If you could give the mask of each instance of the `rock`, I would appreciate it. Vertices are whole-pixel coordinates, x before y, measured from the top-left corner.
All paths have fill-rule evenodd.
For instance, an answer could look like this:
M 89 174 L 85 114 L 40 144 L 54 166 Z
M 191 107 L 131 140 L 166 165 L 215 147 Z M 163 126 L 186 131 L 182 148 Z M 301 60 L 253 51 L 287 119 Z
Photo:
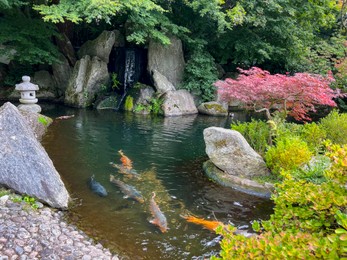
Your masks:
M 68 60 L 70 65 L 73 66 L 74 66 L 77 60 L 74 48 L 73 47 L 71 42 L 65 33 L 60 33 L 60 37 L 55 37 L 55 39 L 60 50 Z
M 40 91 L 38 91 L 36 95 L 38 99 L 39 98 L 49 100 L 55 99 L 57 96 L 56 89 L 56 85 L 54 80 L 52 76 L 48 71 L 42 70 L 40 71 L 35 72 L 33 77 L 32 82 L 36 84 L 40 87 Z
M 210 102 L 202 103 L 198 108 L 199 113 L 214 116 L 227 116 L 228 114 L 228 113 L 227 109 L 224 108 L 222 104 L 221 104 L 217 102 L 214 101 Z
M 69 195 L 62 181 L 51 160 L 42 146 L 36 139 L 30 127 L 24 118 L 15 106 L 7 101 L 0 109 L 0 184 L 15 190 L 20 193 L 34 197 L 56 208 L 67 208 L 69 199 Z
M 263 159 L 260 155 L 253 150 L 243 136 L 239 132 L 218 127 L 210 127 L 203 130 L 206 147 L 206 153 L 213 164 L 226 173 L 232 176 L 236 176 L 242 178 L 247 178 L 251 179 L 256 176 L 266 176 L 270 174 Z
M 126 42 L 124 35 L 118 30 L 115 30 L 113 31 L 115 35 L 115 41 L 113 47 L 114 48 L 124 47 Z
M 154 85 L 158 94 L 160 95 L 165 93 L 169 91 L 174 91 L 176 90 L 173 84 L 163 75 L 158 71 L 157 70 L 153 70 L 152 73 L 152 77 Z
M 49 126 L 53 121 L 52 119 L 48 117 L 41 114 L 36 113 L 38 112 L 33 112 L 20 110 L 21 113 L 31 128 L 36 138 L 36 139 L 40 141 L 45 133 L 46 133 L 47 129 Z
M 68 60 L 64 57 L 66 56 L 61 55 L 59 60 L 60 61 L 52 64 L 53 78 L 54 79 L 56 88 L 57 96 L 60 97 L 64 95 L 68 85 L 70 77 L 72 73 L 72 69 L 69 64 Z
M 134 101 L 135 99 L 134 105 L 134 109 L 133 111 L 138 114 L 149 114 L 150 112 L 151 100 L 155 97 L 155 93 L 154 89 L 150 86 L 143 84 L 141 84 L 137 83 L 133 89 L 131 91 L 133 94 L 136 90 L 136 93 L 132 95 L 134 95 Z
M 101 110 L 108 109 L 112 109 L 116 110 L 119 108 L 119 104 L 121 100 L 121 96 L 119 95 L 110 95 L 112 96 L 105 97 L 97 103 L 96 108 L 96 109 Z
M 108 63 L 109 61 L 109 56 L 113 46 L 115 42 L 115 33 L 112 31 L 103 31 L 97 38 L 91 41 L 87 41 L 87 42 L 83 44 L 78 52 L 78 56 L 80 59 L 87 55 L 92 57 L 96 56 L 102 60 L 103 62 Z
M 109 80 L 109 76 L 107 66 L 108 65 L 97 57 L 90 58 L 90 56 L 86 56 L 79 60 L 76 64 L 69 82 L 68 87 L 65 93 L 65 104 L 75 107 L 79 107 L 84 108 L 92 105 L 95 100 L 96 94 L 100 92 L 103 86 L 107 84 Z
M 37 104 L 20 104 L 19 106 L 18 104 L 18 108 L 21 112 L 22 111 L 33 113 L 40 113 L 42 111 L 41 107 Z
M 194 114 L 198 113 L 198 111 L 194 103 L 194 101 L 192 95 L 186 90 L 181 89 L 183 90 L 173 91 L 168 91 L 164 96 L 164 101 L 162 107 L 165 116 L 176 116 Z
M 171 44 L 167 45 L 162 44 L 153 40 L 149 41 L 148 52 L 148 62 L 147 69 L 150 75 L 152 75 L 154 70 L 156 70 L 166 77 L 169 82 L 170 82 L 177 88 L 180 84 L 182 82 L 185 64 L 183 53 L 181 40 L 175 37 L 170 37 Z
M 206 175 L 211 179 L 223 186 L 230 187 L 236 190 L 249 194 L 260 197 L 266 198 L 270 198 L 273 191 L 274 191 L 274 187 L 272 184 L 268 183 L 261 184 L 255 181 L 249 179 L 243 178 L 237 176 L 231 175 L 219 169 L 209 160 L 203 164 L 203 168 Z

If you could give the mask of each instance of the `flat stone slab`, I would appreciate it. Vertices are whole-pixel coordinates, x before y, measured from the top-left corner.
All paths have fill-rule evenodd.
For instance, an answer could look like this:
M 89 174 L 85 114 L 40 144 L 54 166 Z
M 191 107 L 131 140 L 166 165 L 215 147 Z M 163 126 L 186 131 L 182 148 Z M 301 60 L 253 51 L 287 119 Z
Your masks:
M 60 177 L 47 153 L 35 136 L 31 128 L 25 119 L 13 104 L 6 102 L 0 109 L 0 185 L 11 188 L 19 193 L 35 197 L 39 200 L 46 203 L 52 207 L 64 209 L 68 207 L 69 195 Z
M 272 193 L 274 190 L 274 186 L 270 183 L 266 183 L 262 184 L 252 180 L 231 175 L 224 172 L 216 167 L 212 162 L 208 160 L 203 164 L 203 168 L 206 175 L 211 179 L 219 184 L 223 186 L 229 187 L 242 192 L 259 197 L 270 198 Z

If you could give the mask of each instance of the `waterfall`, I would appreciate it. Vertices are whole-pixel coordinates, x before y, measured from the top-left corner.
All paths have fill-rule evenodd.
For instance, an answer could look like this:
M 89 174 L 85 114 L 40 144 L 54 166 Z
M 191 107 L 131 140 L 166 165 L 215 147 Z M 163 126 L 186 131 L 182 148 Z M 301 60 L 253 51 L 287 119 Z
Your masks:
M 123 89 L 123 93 L 117 109 L 118 111 L 127 93 L 127 89 L 128 87 L 132 87 L 135 82 L 136 66 L 136 58 L 135 51 L 130 49 L 125 51 L 125 59 L 124 78 Z

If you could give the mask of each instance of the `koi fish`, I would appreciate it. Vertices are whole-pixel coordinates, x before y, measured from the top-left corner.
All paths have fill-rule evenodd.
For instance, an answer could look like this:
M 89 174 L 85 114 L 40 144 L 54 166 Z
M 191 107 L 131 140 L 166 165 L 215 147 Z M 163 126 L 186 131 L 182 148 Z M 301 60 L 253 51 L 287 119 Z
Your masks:
M 129 169 L 132 169 L 132 161 L 124 154 L 122 150 L 119 150 L 118 152 L 121 156 L 120 161 L 122 162 L 123 166 Z
M 150 201 L 150 211 L 152 215 L 153 219 L 152 218 L 149 222 L 154 225 L 158 226 L 161 232 L 163 233 L 167 232 L 168 228 L 167 224 L 167 220 L 165 216 L 161 211 L 154 199 L 155 198 L 155 194 L 156 193 L 152 192 L 152 197 Z
M 205 228 L 212 231 L 215 231 L 216 228 L 221 225 L 225 225 L 222 222 L 218 221 L 212 221 L 206 220 L 202 218 L 198 218 L 194 216 L 180 216 L 183 218 L 188 222 L 193 223 L 198 225 L 202 225 Z
M 92 176 L 91 176 L 88 182 L 89 186 L 89 187 L 93 192 L 102 197 L 106 197 L 107 196 L 107 192 L 105 188 L 98 182 L 94 179 L 94 175 Z
M 141 203 L 144 203 L 144 200 L 141 194 L 136 188 L 121 181 L 115 178 L 114 176 L 110 175 L 110 182 L 111 182 L 117 185 L 123 193 L 124 194 L 124 198 L 128 198 L 133 199 Z
M 64 120 L 67 119 L 72 118 L 75 116 L 73 115 L 63 115 L 65 116 L 60 116 L 54 119 L 60 120 Z
M 136 177 L 134 178 L 140 179 L 140 176 L 135 169 L 130 169 L 120 164 L 116 164 L 112 162 L 110 162 L 110 165 L 115 168 L 119 170 L 119 172 L 125 175 L 127 175 L 131 177 Z

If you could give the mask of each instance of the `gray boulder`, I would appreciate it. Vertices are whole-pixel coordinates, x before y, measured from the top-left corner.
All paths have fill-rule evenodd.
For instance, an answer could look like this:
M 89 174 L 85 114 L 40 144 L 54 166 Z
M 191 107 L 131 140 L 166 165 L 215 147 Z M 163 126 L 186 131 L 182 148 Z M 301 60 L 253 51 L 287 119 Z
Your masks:
M 243 136 L 239 132 L 218 127 L 210 127 L 205 129 L 203 133 L 206 146 L 206 153 L 213 164 L 226 173 L 233 176 L 237 176 L 241 178 L 247 178 L 251 179 L 256 176 L 265 176 L 270 174 L 263 159 L 260 155 L 253 150 Z
M 109 56 L 113 46 L 115 42 L 115 33 L 112 31 L 103 31 L 97 38 L 91 41 L 87 41 L 87 42 L 83 44 L 78 52 L 78 56 L 80 59 L 87 55 L 92 57 L 95 56 L 99 57 L 100 59 L 106 63 L 110 62 L 109 61 Z
M 54 63 L 52 64 L 53 78 L 55 82 L 56 90 L 58 98 L 59 97 L 64 96 L 66 90 L 69 82 L 70 77 L 72 73 L 72 69 L 69 64 L 68 60 L 64 57 L 66 56 L 61 55 L 59 61 L 60 62 Z
M 38 113 L 21 110 L 19 110 L 20 112 L 27 122 L 32 130 L 34 135 L 36 139 L 40 141 L 45 133 L 46 133 L 47 129 L 49 126 L 53 121 L 52 119 L 48 117 Z
M 199 113 L 208 115 L 213 116 L 227 116 L 228 114 L 228 112 L 223 105 L 217 102 L 213 101 L 211 102 L 206 102 L 201 104 L 198 108 Z
M 168 91 L 164 96 L 164 101 L 162 106 L 163 112 L 165 116 L 177 116 L 193 114 L 197 114 L 199 112 L 198 111 L 194 103 L 194 100 L 192 95 L 186 90 L 180 89 L 182 90 L 174 91 Z
M 158 71 L 155 68 L 152 72 L 152 77 L 154 85 L 158 94 L 160 95 L 165 93 L 169 91 L 174 91 L 176 90 L 173 84 L 163 75 Z
M 40 89 L 41 90 L 36 93 L 37 98 L 49 100 L 55 99 L 57 95 L 55 82 L 52 76 L 48 71 L 43 70 L 35 72 L 33 77 L 32 82 L 38 85 Z
M 81 60 L 77 61 L 75 66 L 67 88 L 65 94 L 65 104 L 75 107 L 85 108 L 92 105 L 96 98 L 96 94 L 101 92 L 102 88 L 108 84 L 109 78 L 107 64 L 95 56 L 91 60 L 90 56 L 84 56 Z
M 153 40 L 149 41 L 148 54 L 148 62 L 147 69 L 150 75 L 153 75 L 154 70 L 156 70 L 166 77 L 169 82 L 170 82 L 177 88 L 180 84 L 182 82 L 185 64 L 183 53 L 182 44 L 181 40 L 175 37 L 170 37 L 171 44 L 167 45 L 167 46 Z
M 54 167 L 52 162 L 42 146 L 35 137 L 30 127 L 26 121 L 15 106 L 8 102 L 0 108 L 0 184 L 15 190 L 20 193 L 35 197 L 53 207 L 64 209 L 68 207 L 69 195 L 58 173 Z

